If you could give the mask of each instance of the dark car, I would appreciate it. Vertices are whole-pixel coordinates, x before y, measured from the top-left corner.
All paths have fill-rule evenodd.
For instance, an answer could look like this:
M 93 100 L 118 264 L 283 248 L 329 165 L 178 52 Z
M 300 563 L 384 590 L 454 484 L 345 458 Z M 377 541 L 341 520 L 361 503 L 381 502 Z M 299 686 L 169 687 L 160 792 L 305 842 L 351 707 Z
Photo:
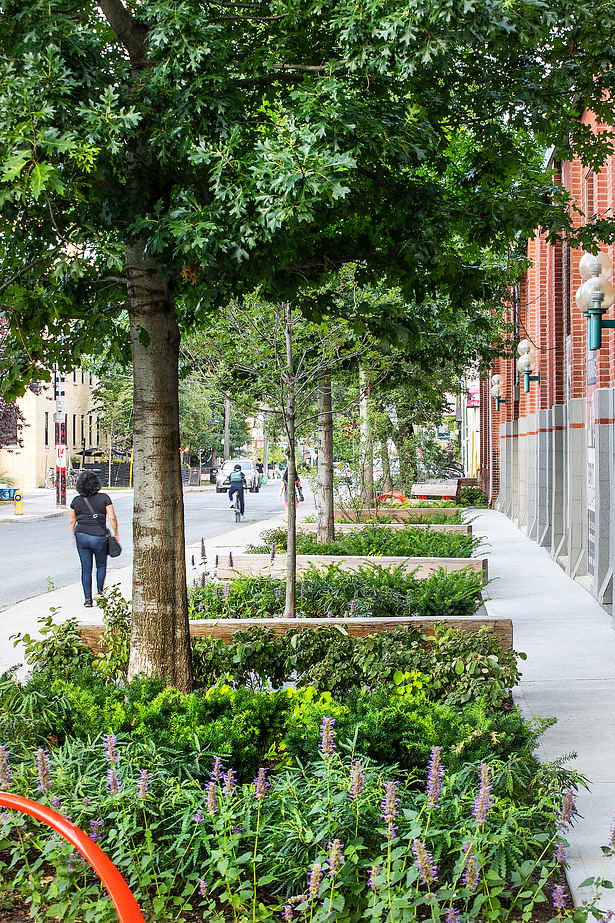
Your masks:
M 229 488 L 230 484 L 230 474 L 236 464 L 240 465 L 245 476 L 247 485 L 250 492 L 256 492 L 260 491 L 261 476 L 252 462 L 248 459 L 232 459 L 224 462 L 218 470 L 216 477 L 216 492 L 223 492 Z

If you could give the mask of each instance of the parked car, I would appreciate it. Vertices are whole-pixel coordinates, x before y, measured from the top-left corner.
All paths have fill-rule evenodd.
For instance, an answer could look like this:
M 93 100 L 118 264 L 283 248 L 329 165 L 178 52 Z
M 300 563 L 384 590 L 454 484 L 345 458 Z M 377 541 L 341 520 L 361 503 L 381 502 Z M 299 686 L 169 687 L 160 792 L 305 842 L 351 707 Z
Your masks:
M 236 464 L 240 464 L 246 479 L 247 486 L 250 492 L 259 492 L 261 475 L 249 459 L 231 459 L 224 462 L 218 470 L 216 477 L 216 492 L 223 492 L 229 488 L 230 484 L 230 474 Z

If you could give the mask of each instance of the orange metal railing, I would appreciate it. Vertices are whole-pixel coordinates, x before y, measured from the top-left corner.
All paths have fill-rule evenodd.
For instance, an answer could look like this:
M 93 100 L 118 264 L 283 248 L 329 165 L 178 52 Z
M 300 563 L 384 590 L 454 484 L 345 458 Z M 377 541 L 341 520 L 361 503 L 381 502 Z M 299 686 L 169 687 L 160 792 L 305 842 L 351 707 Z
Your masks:
M 100 847 L 83 831 L 61 814 L 43 805 L 21 796 L 0 792 L 0 805 L 26 814 L 42 822 L 56 831 L 77 849 L 94 870 L 104 885 L 115 907 L 120 923 L 146 923 L 131 891 L 122 875 Z

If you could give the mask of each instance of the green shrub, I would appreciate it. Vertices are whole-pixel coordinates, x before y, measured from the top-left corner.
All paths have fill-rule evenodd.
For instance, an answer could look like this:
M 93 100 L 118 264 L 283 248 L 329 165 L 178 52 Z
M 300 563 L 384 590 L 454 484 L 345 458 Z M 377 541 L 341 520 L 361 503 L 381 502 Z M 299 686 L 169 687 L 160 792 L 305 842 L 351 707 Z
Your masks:
M 483 508 L 487 508 L 489 504 L 488 500 L 484 492 L 479 488 L 474 486 L 460 488 L 457 500 L 458 505 L 462 507 L 466 507 L 470 506 Z

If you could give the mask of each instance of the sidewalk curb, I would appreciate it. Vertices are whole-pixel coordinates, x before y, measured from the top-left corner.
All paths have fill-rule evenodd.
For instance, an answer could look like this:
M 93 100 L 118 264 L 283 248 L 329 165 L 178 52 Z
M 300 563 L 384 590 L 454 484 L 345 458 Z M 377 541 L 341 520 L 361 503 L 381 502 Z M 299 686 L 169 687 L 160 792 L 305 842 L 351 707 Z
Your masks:
M 13 515 L 10 519 L 8 518 L 0 517 L 0 526 L 5 525 L 9 525 L 21 521 L 39 521 L 47 519 L 61 518 L 68 514 L 68 509 L 65 509 L 49 513 Z

